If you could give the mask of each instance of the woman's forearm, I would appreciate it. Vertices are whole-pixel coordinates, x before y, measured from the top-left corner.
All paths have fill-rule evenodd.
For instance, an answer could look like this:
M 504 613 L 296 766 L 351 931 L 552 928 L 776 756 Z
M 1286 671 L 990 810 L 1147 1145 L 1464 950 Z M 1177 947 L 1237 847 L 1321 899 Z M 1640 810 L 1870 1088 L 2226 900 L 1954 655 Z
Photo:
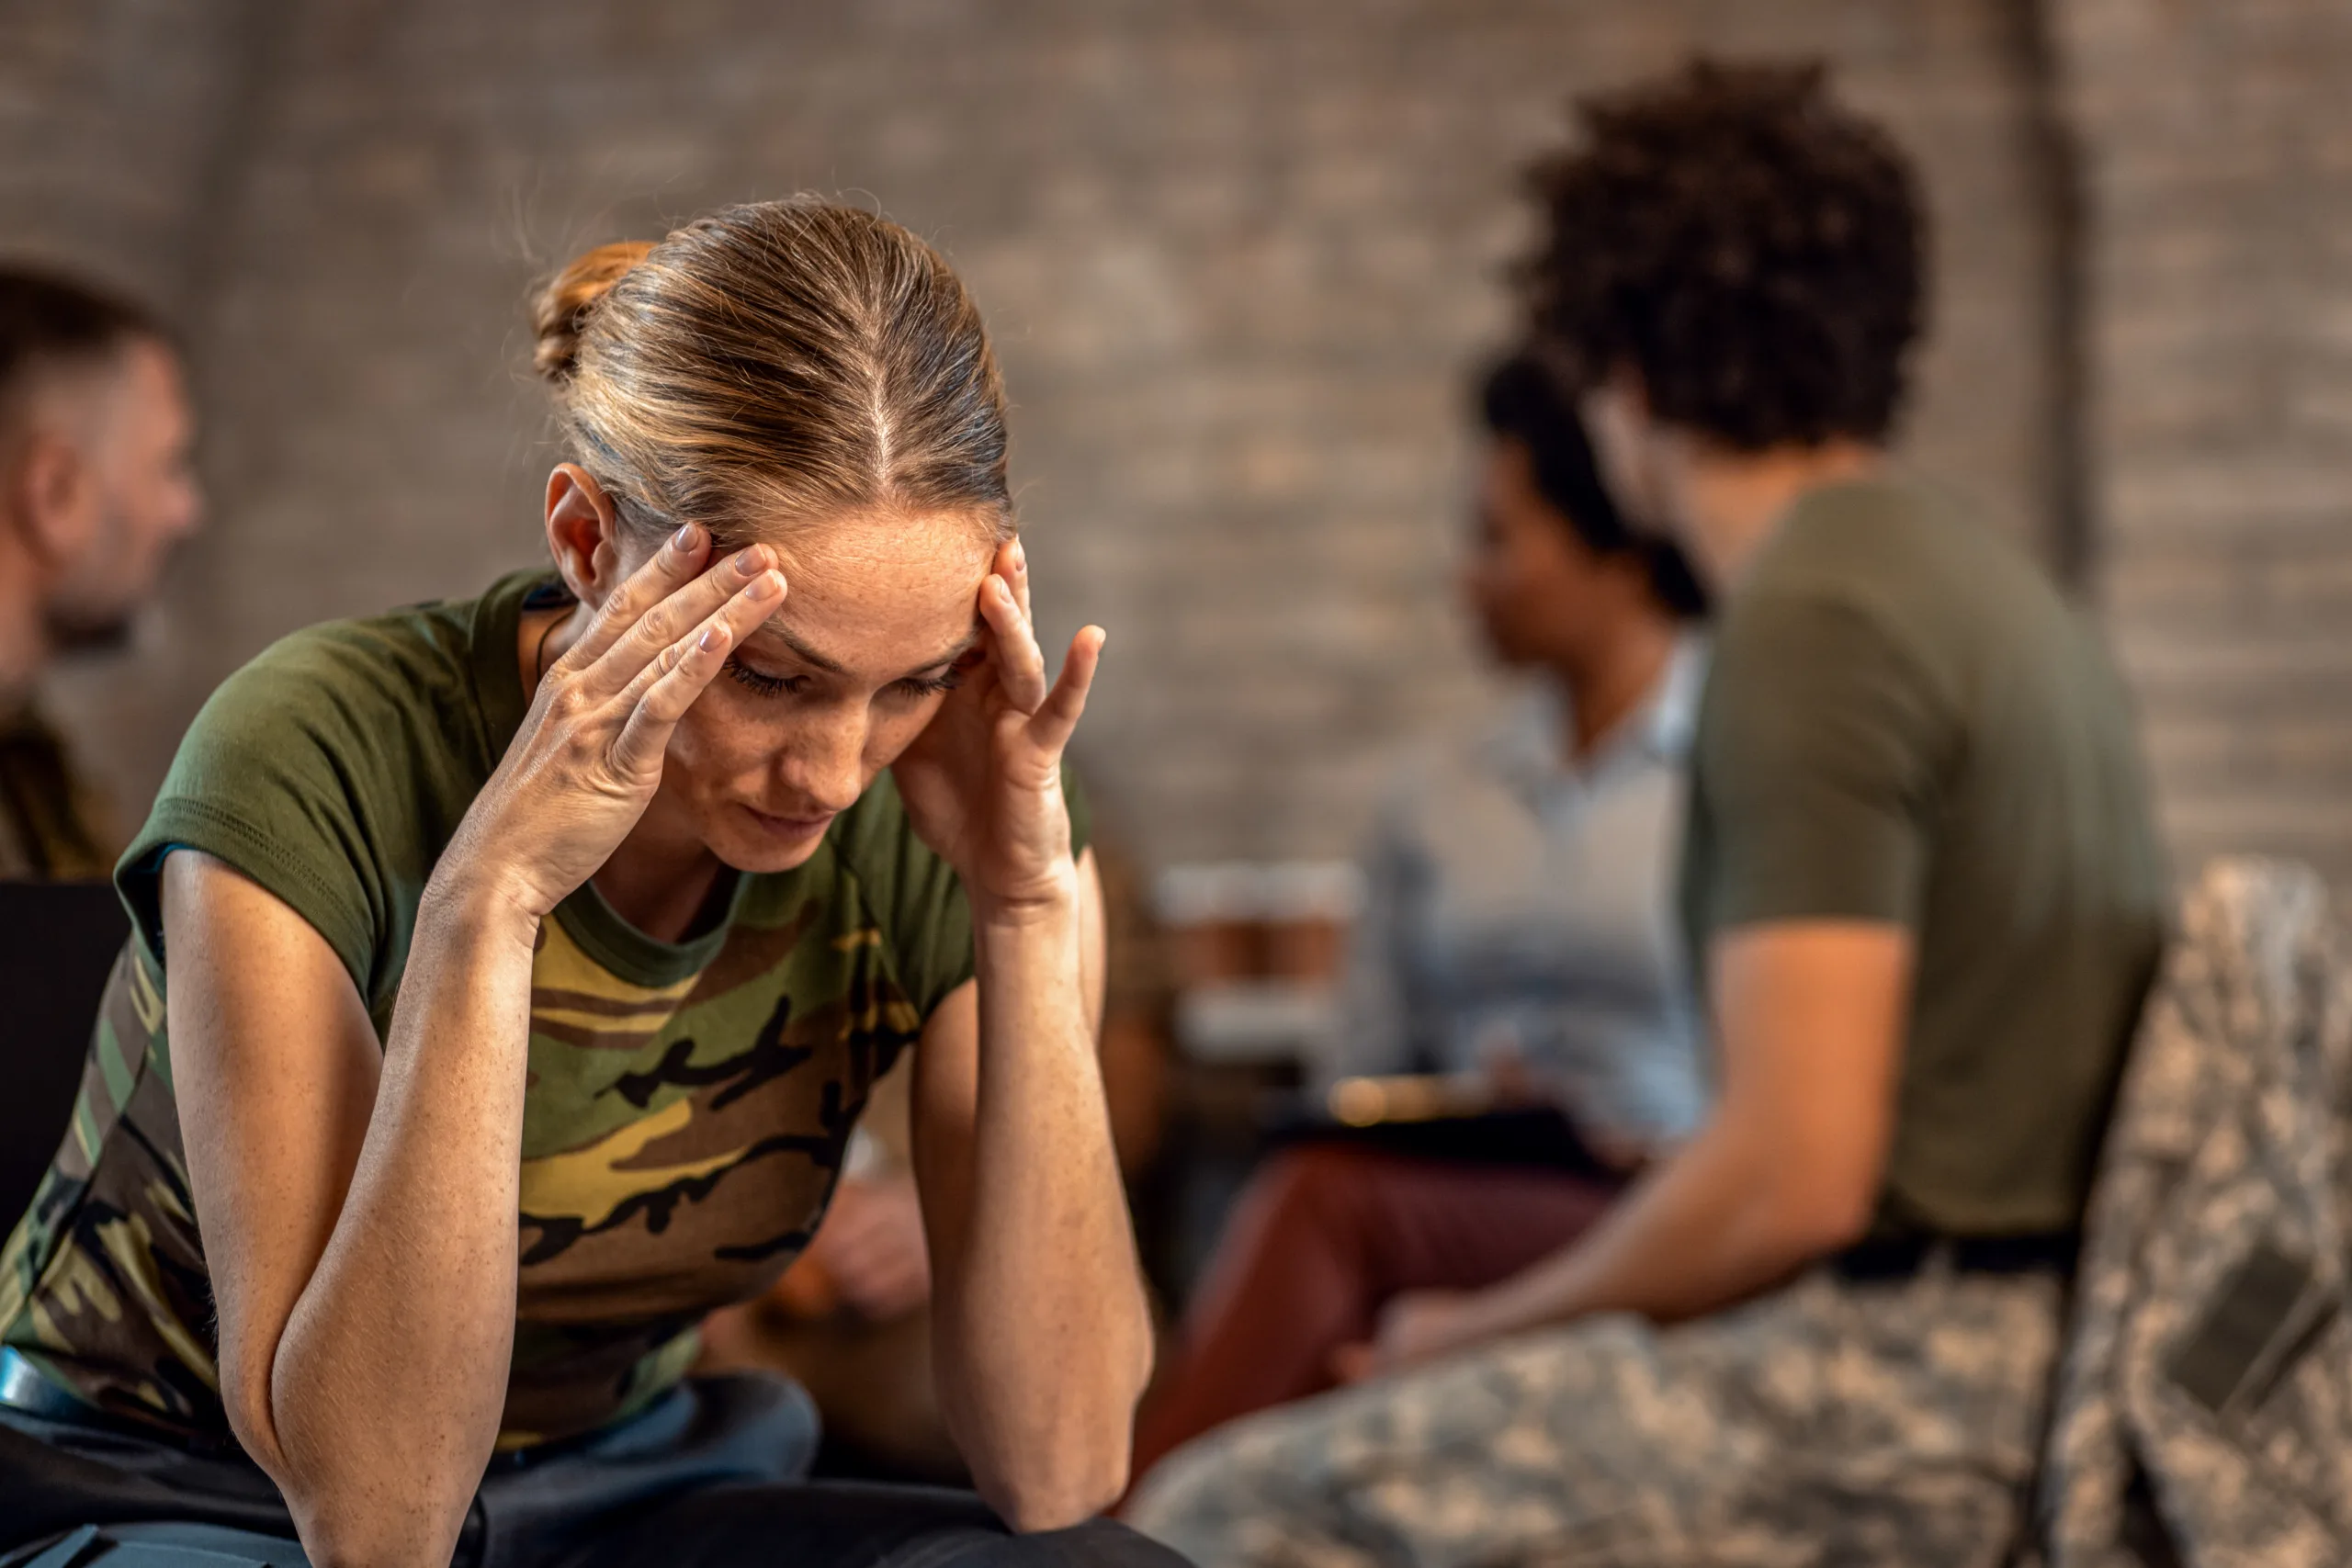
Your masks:
M 426 888 L 364 1145 L 331 1237 L 288 1321 L 270 1372 L 270 1398 L 289 1500 L 321 1561 L 446 1562 L 496 1437 L 508 1377 L 516 1285 L 518 1179 L 535 919 L 496 893 L 475 888 L 454 868 Z
M 975 907 L 978 1010 L 978 1087 L 966 1178 L 937 1196 L 961 1209 L 942 1233 L 960 1239 L 942 1263 L 936 1296 L 942 1401 L 983 1493 L 1018 1529 L 1055 1528 L 1100 1511 L 1124 1488 L 1134 1405 L 1150 1370 L 1149 1329 L 1082 984 L 1080 899 L 1011 909 Z

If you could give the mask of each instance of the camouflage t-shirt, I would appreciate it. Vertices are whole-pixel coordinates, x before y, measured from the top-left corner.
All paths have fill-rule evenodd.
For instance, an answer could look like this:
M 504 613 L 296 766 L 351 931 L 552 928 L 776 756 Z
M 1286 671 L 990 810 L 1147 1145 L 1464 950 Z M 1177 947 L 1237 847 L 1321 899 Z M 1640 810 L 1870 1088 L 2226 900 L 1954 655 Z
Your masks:
M 726 919 L 706 935 L 673 945 L 635 931 L 585 886 L 543 923 L 534 970 L 521 1179 L 518 1319 L 501 1446 L 516 1447 L 590 1430 L 639 1409 L 684 1376 L 704 1314 L 762 1291 L 805 1246 L 826 1205 L 870 1087 L 974 966 L 968 911 L 953 873 L 915 837 L 887 774 L 834 823 L 812 860 L 790 873 L 738 877 Z M 166 1032 L 158 874 L 170 849 L 194 846 L 228 862 L 301 913 L 342 957 L 382 1035 L 390 1023 L 425 878 L 525 716 L 515 643 L 526 600 L 550 585 L 521 573 L 480 598 L 319 626 L 284 639 L 225 682 L 195 720 L 150 818 L 117 871 L 136 929 L 109 981 L 68 1136 L 0 1260 L 0 1340 L 101 1409 L 178 1432 L 226 1437 L 209 1278 L 183 1156 Z

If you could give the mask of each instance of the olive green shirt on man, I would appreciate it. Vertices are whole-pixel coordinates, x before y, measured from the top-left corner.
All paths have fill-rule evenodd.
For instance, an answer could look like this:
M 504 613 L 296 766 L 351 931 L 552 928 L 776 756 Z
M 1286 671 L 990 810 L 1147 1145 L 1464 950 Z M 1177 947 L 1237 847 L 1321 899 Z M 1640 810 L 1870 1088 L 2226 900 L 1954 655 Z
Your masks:
M 1830 918 L 1901 924 L 1917 941 L 1916 974 L 1876 1227 L 1883 1233 L 1996 1236 L 2066 1231 L 2078 1225 L 2120 1066 L 2160 953 L 2171 900 L 2128 698 L 2096 633 L 2023 554 L 1947 497 L 1904 479 L 1835 485 L 1804 497 L 1759 551 L 1724 609 L 1697 732 L 1683 873 L 1684 925 L 1694 954 L 1722 934 L 1765 923 Z
M 0 881 L 96 880 L 107 876 L 121 845 L 100 795 L 84 780 L 62 738 L 38 706 L 28 705 L 0 721 Z

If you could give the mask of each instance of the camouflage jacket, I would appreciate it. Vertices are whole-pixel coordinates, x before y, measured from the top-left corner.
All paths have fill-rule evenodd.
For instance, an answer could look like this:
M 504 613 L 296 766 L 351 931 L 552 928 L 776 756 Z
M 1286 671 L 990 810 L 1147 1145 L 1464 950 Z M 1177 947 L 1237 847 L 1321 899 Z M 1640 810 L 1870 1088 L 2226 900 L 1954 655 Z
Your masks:
M 2074 1324 L 2062 1370 L 2039 1521 L 2050 1568 L 2112 1568 L 2177 1561 L 2190 1568 L 2320 1568 L 2352 1562 L 2352 1322 L 2347 1322 L 2347 1108 L 2352 1097 L 2352 959 L 2317 877 L 2301 866 L 2228 859 L 2210 867 L 2184 907 L 2183 930 L 2151 1001 L 2124 1080 L 2092 1201 Z

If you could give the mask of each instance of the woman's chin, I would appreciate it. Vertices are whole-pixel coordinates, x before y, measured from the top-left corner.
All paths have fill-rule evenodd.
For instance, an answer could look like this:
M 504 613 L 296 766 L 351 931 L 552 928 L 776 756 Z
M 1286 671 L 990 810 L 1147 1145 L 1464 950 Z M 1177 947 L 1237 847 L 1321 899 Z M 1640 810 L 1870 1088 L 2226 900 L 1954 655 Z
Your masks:
M 737 805 L 724 809 L 722 819 L 706 838 L 706 845 L 720 861 L 738 871 L 754 874 L 787 872 L 807 863 L 822 843 L 834 818 L 781 818 Z

